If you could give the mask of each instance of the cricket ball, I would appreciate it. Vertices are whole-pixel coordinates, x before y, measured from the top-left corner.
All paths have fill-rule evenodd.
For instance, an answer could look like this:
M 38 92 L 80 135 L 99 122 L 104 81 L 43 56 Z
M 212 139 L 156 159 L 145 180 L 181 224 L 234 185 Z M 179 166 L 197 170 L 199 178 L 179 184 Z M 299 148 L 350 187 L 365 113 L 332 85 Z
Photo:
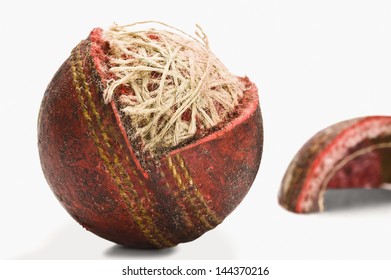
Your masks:
M 247 77 L 241 78 L 228 73 L 224 67 L 210 51 L 205 35 L 201 35 L 198 41 L 179 32 L 152 29 L 131 31 L 126 27 L 115 26 L 108 31 L 97 28 L 74 48 L 70 56 L 61 66 L 49 84 L 43 97 L 38 120 L 38 146 L 43 173 L 52 191 L 69 214 L 86 229 L 101 237 L 121 245 L 137 248 L 163 248 L 194 240 L 223 221 L 237 206 L 248 192 L 256 176 L 261 159 L 263 142 L 263 128 L 257 88 Z
M 329 189 L 352 188 L 380 188 L 386 183 L 391 183 L 391 116 L 366 116 L 343 121 L 332 125 L 318 132 L 300 149 L 290 164 L 283 179 L 279 195 L 279 203 L 288 210 L 297 213 L 307 213 L 324 211 L 324 193 Z

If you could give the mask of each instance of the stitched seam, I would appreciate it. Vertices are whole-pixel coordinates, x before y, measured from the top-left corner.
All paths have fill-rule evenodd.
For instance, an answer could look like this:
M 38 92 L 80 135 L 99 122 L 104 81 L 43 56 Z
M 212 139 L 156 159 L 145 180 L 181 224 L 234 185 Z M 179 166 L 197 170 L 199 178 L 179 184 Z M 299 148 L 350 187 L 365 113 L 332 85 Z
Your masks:
M 124 200 L 130 211 L 132 217 L 146 238 L 154 245 L 160 247 L 164 244 L 171 245 L 171 243 L 165 240 L 157 230 L 151 218 L 147 214 L 143 207 L 136 191 L 134 190 L 133 185 L 130 179 L 124 171 L 122 166 L 119 162 L 118 158 L 114 153 L 114 163 L 120 168 L 119 173 L 126 178 L 125 183 L 128 183 L 128 191 L 134 196 L 132 201 L 126 192 L 121 179 L 116 173 L 116 169 L 112 167 L 112 163 L 102 147 L 101 146 L 102 143 L 99 138 L 92 123 L 92 118 L 86 106 L 86 102 L 82 92 L 85 92 L 89 101 L 90 109 L 98 122 L 103 139 L 104 139 L 103 144 L 110 148 L 111 147 L 106 132 L 103 133 L 103 127 L 98 113 L 91 97 L 91 93 L 83 72 L 82 66 L 82 62 L 80 58 L 80 48 L 78 45 L 76 53 L 76 58 L 72 55 L 71 64 L 73 79 L 78 93 L 78 99 L 81 105 L 82 110 L 88 126 L 91 132 L 94 143 L 98 150 L 98 153 L 104 162 L 111 176 L 118 187 L 120 195 Z M 155 232 L 161 241 L 155 238 L 150 229 L 155 227 Z M 79 83 L 79 79 L 81 80 L 81 84 Z M 139 212 L 142 215 L 138 215 Z
M 203 196 L 198 189 L 195 184 L 192 177 L 191 178 L 190 172 L 188 168 L 182 155 L 176 153 L 175 157 L 178 162 L 181 169 L 188 183 L 194 187 L 193 189 L 193 193 L 194 193 L 196 197 L 203 206 L 207 216 L 211 219 L 214 224 L 218 224 L 222 222 L 221 221 L 217 216 L 215 212 L 209 207 Z
M 187 228 L 193 228 L 197 230 L 197 229 L 194 224 L 191 220 L 187 211 L 186 212 L 186 208 L 183 203 L 181 203 L 183 199 L 180 198 L 180 191 L 176 188 L 171 188 L 166 179 L 166 177 L 163 171 L 161 171 L 160 174 L 166 183 L 166 185 L 165 183 L 167 189 L 172 190 L 171 193 L 175 199 L 175 200 L 177 203 L 178 207 L 180 207 L 182 211 L 182 216 L 181 216 L 184 221 Z
M 192 210 L 193 214 L 198 220 L 202 222 L 203 226 L 207 229 L 211 229 L 215 226 L 209 223 L 208 219 L 205 217 L 202 205 L 197 201 L 193 193 L 193 192 L 189 186 L 190 186 L 189 182 L 185 183 L 183 181 L 179 173 L 176 165 L 172 159 L 171 157 L 167 157 L 167 161 L 169 169 L 178 186 L 183 193 L 183 196 L 185 200 L 189 205 Z

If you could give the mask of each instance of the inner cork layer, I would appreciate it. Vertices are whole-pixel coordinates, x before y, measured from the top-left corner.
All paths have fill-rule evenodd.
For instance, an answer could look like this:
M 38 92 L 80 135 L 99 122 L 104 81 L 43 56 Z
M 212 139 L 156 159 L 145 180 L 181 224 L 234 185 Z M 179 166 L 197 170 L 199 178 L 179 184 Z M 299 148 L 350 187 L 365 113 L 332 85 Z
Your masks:
M 149 139 L 145 138 L 137 131 L 139 127 L 140 123 L 136 123 L 133 118 L 128 115 L 126 110 L 129 108 L 129 103 L 123 102 L 123 97 L 135 98 L 135 91 L 130 85 L 121 85 L 117 87 L 113 93 L 113 98 L 109 103 L 115 108 L 114 112 L 118 115 L 121 122 L 120 124 L 126 132 L 130 145 L 141 165 L 145 165 L 150 160 L 159 158 L 171 151 L 194 143 L 198 140 L 223 129 L 231 129 L 233 123 L 237 123 L 236 119 L 246 118 L 254 112 L 258 105 L 258 97 L 257 90 L 254 84 L 250 82 L 248 78 L 242 78 L 231 75 L 229 82 L 234 81 L 233 88 L 229 89 L 230 84 L 223 85 L 226 91 L 232 90 L 241 91 L 234 96 L 229 106 L 222 102 L 213 101 L 215 111 L 212 112 L 207 109 L 201 112 L 193 105 L 186 109 L 181 116 L 181 121 L 186 129 L 186 123 L 189 123 L 188 131 L 192 131 L 189 137 L 173 141 L 168 146 L 166 139 L 161 140 L 164 145 L 157 145 L 152 148 L 148 147 Z M 112 41 L 107 40 L 107 37 L 102 29 L 97 28 L 90 34 L 91 48 L 91 54 L 98 73 L 101 78 L 102 90 L 115 80 L 113 73 L 112 57 L 113 53 Z M 208 125 L 201 121 L 201 117 L 194 113 L 203 114 L 207 117 L 217 114 L 218 122 Z M 145 85 L 151 93 L 158 87 L 157 83 L 160 73 L 152 73 L 154 83 Z M 151 31 L 148 36 L 154 40 L 159 40 L 160 33 L 156 34 Z M 172 112 L 168 110 L 168 114 L 174 114 L 179 105 L 173 105 Z M 190 119 L 195 119 L 195 127 L 190 127 Z M 218 97 L 223 95 L 218 95 L 218 82 L 216 88 L 212 88 Z M 149 120 L 145 118 L 145 122 L 140 125 L 147 126 Z M 166 116 L 162 116 L 161 122 L 167 122 Z M 204 92 L 202 90 L 197 94 L 201 96 Z M 160 112 L 157 107 L 156 113 Z M 194 96 L 194 98 L 199 98 L 199 96 Z M 153 118 L 154 114 L 149 115 Z M 175 95 L 176 91 L 171 93 Z M 171 124 L 174 126 L 179 124 Z
M 328 182 L 327 185 L 327 189 L 354 188 L 380 188 L 385 183 L 391 183 L 391 147 L 386 146 L 382 147 L 381 143 L 391 143 L 391 136 L 388 137 L 381 137 L 377 139 L 366 140 L 354 147 L 349 149 L 348 154 L 353 156 L 345 162 L 341 161 L 342 165 L 333 172 L 334 174 Z

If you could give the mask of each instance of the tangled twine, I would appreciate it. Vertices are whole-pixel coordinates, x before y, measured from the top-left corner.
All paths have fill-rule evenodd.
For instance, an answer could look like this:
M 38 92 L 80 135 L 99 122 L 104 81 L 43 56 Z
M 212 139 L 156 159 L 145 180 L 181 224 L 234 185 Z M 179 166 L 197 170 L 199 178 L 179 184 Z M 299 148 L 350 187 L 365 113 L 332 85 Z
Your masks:
M 197 131 L 213 127 L 225 120 L 239 102 L 243 95 L 243 85 L 236 76 L 230 73 L 222 63 L 211 53 L 207 37 L 198 25 L 196 34 L 200 41 L 181 31 L 162 23 L 154 22 L 178 32 L 182 35 L 165 30 L 150 29 L 142 31 L 130 31 L 136 25 L 152 22 L 143 22 L 124 26 L 114 25 L 104 34 L 105 38 L 110 44 L 109 62 L 110 66 L 109 73 L 112 77 L 107 82 L 103 97 L 105 102 L 109 103 L 114 99 L 119 105 L 121 112 L 130 119 L 131 129 L 130 138 L 140 137 L 143 142 L 144 150 L 148 150 L 152 155 L 161 149 L 173 147 L 195 135 Z

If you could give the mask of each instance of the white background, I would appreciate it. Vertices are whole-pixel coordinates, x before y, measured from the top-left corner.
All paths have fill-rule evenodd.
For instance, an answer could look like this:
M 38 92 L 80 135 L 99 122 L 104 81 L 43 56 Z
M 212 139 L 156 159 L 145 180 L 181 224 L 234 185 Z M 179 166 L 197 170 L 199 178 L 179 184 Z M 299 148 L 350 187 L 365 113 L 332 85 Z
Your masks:
M 391 1 L 362 1 L 331 0 L 325 1 L 304 0 L 246 1 L 152 1 L 18 1 L 1 1 L 0 8 L 0 78 L 1 84 L 0 133 L 0 259 L 266 259 L 270 260 L 291 259 L 389 259 L 391 255 L 391 197 L 384 193 L 372 196 L 369 203 L 358 193 L 353 194 L 359 198 L 354 207 L 343 207 L 341 199 L 334 195 L 335 207 L 327 213 L 301 216 L 287 212 L 277 204 L 277 195 L 282 177 L 288 164 L 301 145 L 317 131 L 335 122 L 359 116 L 390 114 L 391 95 Z M 234 74 L 248 76 L 259 87 L 265 130 L 264 153 L 260 170 L 251 190 L 240 206 L 220 226 L 193 242 L 165 250 L 151 251 L 125 249 L 102 239 L 85 230 L 74 221 L 60 205 L 48 187 L 41 170 L 37 148 L 36 126 L 39 106 L 46 87 L 55 72 L 79 41 L 86 38 L 93 27 L 107 28 L 114 22 L 122 24 L 151 19 L 165 22 L 193 34 L 195 24 L 200 24 L 208 36 L 212 50 Z M 349 199 L 348 193 L 343 199 Z

